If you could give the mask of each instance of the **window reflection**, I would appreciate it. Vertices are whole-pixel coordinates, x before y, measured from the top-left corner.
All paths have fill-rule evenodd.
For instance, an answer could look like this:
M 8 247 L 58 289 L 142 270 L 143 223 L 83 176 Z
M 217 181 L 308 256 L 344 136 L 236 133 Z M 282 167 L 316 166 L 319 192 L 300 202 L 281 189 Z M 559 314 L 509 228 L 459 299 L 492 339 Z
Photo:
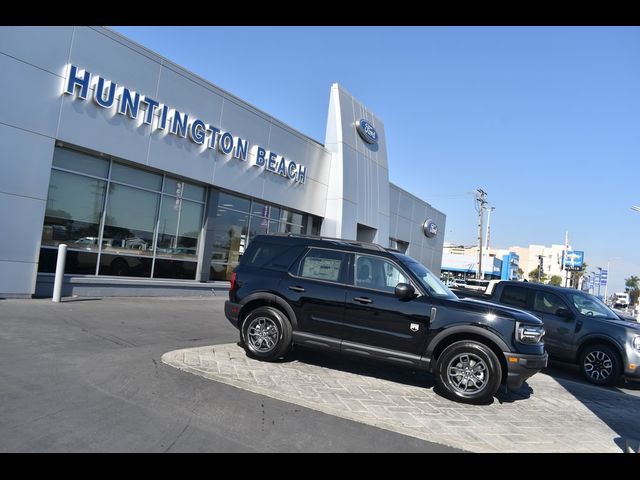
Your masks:
M 154 222 L 159 200 L 159 194 L 111 183 L 109 187 L 109 193 L 107 201 L 107 207 L 103 237 L 103 250 L 108 252 L 115 251 L 119 252 L 130 250 L 139 255 L 152 256 L 153 251 Z
M 106 187 L 107 182 L 66 172 L 52 170 L 42 235 L 42 244 L 56 246 L 61 243 L 67 243 L 70 249 L 98 250 L 99 225 L 103 206 Z

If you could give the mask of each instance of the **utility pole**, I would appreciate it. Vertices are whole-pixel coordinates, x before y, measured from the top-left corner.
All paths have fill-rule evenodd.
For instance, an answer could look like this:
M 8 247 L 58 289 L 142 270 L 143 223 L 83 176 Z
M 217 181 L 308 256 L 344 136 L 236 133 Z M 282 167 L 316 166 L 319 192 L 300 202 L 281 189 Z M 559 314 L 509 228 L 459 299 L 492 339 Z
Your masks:
M 484 207 L 487 202 L 485 198 L 487 194 L 481 187 L 476 190 L 476 209 L 478 212 L 478 245 L 479 249 L 478 254 L 478 269 L 476 278 L 481 280 L 482 276 L 482 231 L 483 217 Z
M 489 252 L 490 232 L 490 222 L 491 212 L 496 209 L 494 208 L 496 207 L 486 207 L 487 213 L 487 220 L 486 235 L 485 252 L 489 257 Z M 493 264 L 491 267 L 491 274 L 489 275 L 493 275 Z

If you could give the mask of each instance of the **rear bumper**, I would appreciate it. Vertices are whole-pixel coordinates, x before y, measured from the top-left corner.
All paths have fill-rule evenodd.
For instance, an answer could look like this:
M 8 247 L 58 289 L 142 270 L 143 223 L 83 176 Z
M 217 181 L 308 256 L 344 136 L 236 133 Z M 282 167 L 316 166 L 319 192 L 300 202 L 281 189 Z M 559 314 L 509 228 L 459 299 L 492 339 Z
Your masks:
M 236 328 L 238 328 L 238 318 L 241 307 L 241 305 L 227 300 L 224 305 L 225 316 L 232 325 Z
M 506 384 L 509 389 L 516 389 L 520 387 L 524 381 L 547 366 L 548 358 L 548 354 L 536 355 L 527 355 L 508 352 L 503 352 L 507 363 L 508 371 Z

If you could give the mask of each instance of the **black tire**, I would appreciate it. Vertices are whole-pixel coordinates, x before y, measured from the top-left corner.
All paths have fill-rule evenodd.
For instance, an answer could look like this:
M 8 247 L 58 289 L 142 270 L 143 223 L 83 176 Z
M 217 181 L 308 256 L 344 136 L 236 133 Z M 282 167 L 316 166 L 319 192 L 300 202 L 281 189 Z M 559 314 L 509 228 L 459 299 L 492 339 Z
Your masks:
M 499 360 L 493 351 L 484 344 L 470 340 L 464 340 L 453 343 L 442 352 L 437 361 L 435 372 L 437 384 L 444 395 L 453 400 L 464 403 L 484 403 L 491 399 L 501 386 L 502 370 Z
M 242 324 L 241 335 L 241 343 L 246 352 L 250 357 L 266 361 L 272 361 L 277 360 L 287 354 L 291 347 L 292 341 L 292 329 L 291 324 L 286 316 L 276 308 L 267 306 L 263 306 L 255 309 L 248 313 L 244 319 Z
M 582 373 L 586 380 L 594 384 L 604 386 L 612 386 L 617 382 L 620 376 L 622 367 L 620 358 L 618 352 L 611 346 L 604 344 L 597 344 L 586 347 L 582 352 L 579 359 L 579 366 Z

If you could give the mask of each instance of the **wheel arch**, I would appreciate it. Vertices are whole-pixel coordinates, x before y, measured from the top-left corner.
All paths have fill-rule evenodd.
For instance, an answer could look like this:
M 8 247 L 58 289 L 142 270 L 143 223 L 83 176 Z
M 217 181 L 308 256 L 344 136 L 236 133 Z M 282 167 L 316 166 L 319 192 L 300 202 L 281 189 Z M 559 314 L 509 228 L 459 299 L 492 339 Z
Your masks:
M 271 292 L 256 292 L 244 298 L 241 303 L 241 307 L 238 316 L 238 327 L 241 332 L 242 330 L 242 325 L 247 314 L 251 311 L 261 306 L 270 306 L 276 308 L 284 314 L 291 323 L 293 329 L 297 331 L 297 320 L 294 311 L 284 299 L 278 295 Z
M 626 358 L 623 347 L 612 337 L 602 334 L 596 334 L 587 336 L 583 339 L 576 350 L 576 354 L 573 362 L 579 362 L 580 359 L 585 349 L 594 345 L 603 344 L 612 347 L 614 351 L 618 354 L 619 359 L 621 362 L 621 367 L 624 369 Z
M 427 349 L 426 355 L 430 360 L 430 368 L 433 373 L 437 360 L 444 350 L 450 345 L 456 342 L 466 340 L 472 340 L 481 343 L 493 351 L 497 358 L 500 364 L 502 372 L 501 379 L 501 384 L 506 383 L 508 372 L 508 366 L 503 352 L 507 352 L 512 350 L 505 342 L 492 332 L 479 327 L 467 326 L 462 326 L 458 327 L 452 327 L 436 335 Z

